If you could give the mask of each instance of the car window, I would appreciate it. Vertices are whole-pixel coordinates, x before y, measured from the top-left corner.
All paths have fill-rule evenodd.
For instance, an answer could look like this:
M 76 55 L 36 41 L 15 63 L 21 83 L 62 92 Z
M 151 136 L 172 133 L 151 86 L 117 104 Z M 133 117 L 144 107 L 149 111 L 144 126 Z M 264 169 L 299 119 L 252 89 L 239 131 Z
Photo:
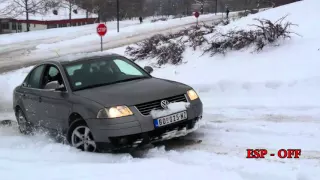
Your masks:
M 47 84 L 52 83 L 50 82 L 57 81 L 60 85 L 63 84 L 64 84 L 62 76 L 58 68 L 54 65 L 48 65 L 43 75 L 43 78 L 41 84 L 41 88 L 45 88 Z
M 56 67 L 52 66 L 51 66 L 48 73 L 50 77 L 52 77 L 56 76 L 59 72 L 59 71 Z
M 66 68 L 68 74 L 72 76 L 74 74 L 75 70 L 78 70 L 82 68 L 82 64 L 78 65 L 72 66 Z
M 121 72 L 127 75 L 144 75 L 139 70 L 130 64 L 122 60 L 118 59 L 117 59 L 115 60 L 114 61 L 116 65 L 117 65 Z
M 143 71 L 140 66 L 137 65 L 130 60 L 129 60 L 124 57 L 115 56 L 117 57 L 106 57 L 100 58 L 93 60 L 86 60 L 63 65 L 66 70 L 66 74 L 70 83 L 71 87 L 73 91 L 79 90 L 107 85 L 123 82 L 146 78 L 150 78 L 150 75 Z
M 38 88 L 40 87 L 40 83 L 41 77 L 44 67 L 44 65 L 42 65 L 36 68 L 31 72 L 29 77 L 28 80 L 27 87 L 34 88 Z

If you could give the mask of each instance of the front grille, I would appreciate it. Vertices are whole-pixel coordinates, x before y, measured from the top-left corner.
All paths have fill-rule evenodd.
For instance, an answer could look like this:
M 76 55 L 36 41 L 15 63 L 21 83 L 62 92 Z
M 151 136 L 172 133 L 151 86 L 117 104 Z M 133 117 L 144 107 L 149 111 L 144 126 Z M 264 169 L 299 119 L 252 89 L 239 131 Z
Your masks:
M 140 113 L 144 115 L 148 115 L 150 114 L 151 110 L 157 110 L 164 109 L 161 106 L 161 102 L 162 100 L 166 100 L 170 102 L 170 103 L 179 102 L 187 102 L 186 96 L 183 94 L 181 95 L 179 95 L 171 97 L 165 98 L 158 100 L 153 101 L 136 105 L 137 110 L 138 109 Z

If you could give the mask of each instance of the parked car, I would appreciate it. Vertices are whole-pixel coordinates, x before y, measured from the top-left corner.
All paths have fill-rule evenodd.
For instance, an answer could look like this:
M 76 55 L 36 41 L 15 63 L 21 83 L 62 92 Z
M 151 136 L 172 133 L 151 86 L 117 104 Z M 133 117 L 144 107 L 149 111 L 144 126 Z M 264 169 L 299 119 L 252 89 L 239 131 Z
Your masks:
M 196 129 L 195 125 L 202 117 L 203 108 L 202 103 L 196 92 L 190 87 L 181 83 L 153 77 L 149 74 L 154 70 L 148 65 L 144 69 L 125 57 L 115 54 L 95 55 L 78 58 L 69 62 L 61 58 L 41 63 L 35 66 L 24 79 L 23 83 L 15 88 L 13 96 L 13 106 L 19 126 L 20 133 L 31 134 L 39 127 L 55 132 L 59 132 L 65 136 L 67 141 L 71 145 L 84 151 L 92 152 L 109 149 L 134 148 L 142 145 L 165 140 L 179 136 L 179 131 L 185 131 L 184 135 Z M 150 112 L 154 110 L 166 110 L 169 103 L 185 102 L 189 104 L 186 110 L 158 118 L 153 118 Z

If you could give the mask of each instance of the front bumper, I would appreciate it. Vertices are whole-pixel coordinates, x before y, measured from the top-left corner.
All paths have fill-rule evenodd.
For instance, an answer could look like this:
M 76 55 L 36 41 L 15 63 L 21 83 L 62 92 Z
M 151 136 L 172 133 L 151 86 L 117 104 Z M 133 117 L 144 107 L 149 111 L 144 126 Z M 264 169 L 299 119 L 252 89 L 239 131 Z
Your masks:
M 135 107 L 129 107 L 135 115 L 131 116 L 113 119 L 91 119 L 87 120 L 87 123 L 92 132 L 94 138 L 97 143 L 106 143 L 112 147 L 110 148 L 117 148 L 136 147 L 140 145 L 160 141 L 167 140 L 176 137 L 184 136 L 189 133 L 197 129 L 197 123 L 202 119 L 203 107 L 201 100 L 199 99 L 190 102 L 189 108 L 187 109 L 188 119 L 164 126 L 156 129 L 153 123 L 153 118 L 150 116 L 145 116 L 140 113 Z

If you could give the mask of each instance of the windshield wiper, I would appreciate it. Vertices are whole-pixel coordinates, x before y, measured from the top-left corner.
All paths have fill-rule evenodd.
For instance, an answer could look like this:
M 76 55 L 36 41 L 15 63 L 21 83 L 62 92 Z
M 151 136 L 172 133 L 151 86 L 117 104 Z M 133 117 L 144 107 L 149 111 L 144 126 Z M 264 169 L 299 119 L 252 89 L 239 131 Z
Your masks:
M 131 81 L 141 79 L 146 79 L 151 77 L 143 76 L 139 76 L 141 77 L 130 78 L 118 81 L 117 81 L 111 84 L 113 84 L 118 83 Z
M 76 89 L 75 91 L 87 89 L 92 88 L 103 86 L 113 84 L 111 83 L 103 83 L 99 84 L 95 84 L 91 85 Z

